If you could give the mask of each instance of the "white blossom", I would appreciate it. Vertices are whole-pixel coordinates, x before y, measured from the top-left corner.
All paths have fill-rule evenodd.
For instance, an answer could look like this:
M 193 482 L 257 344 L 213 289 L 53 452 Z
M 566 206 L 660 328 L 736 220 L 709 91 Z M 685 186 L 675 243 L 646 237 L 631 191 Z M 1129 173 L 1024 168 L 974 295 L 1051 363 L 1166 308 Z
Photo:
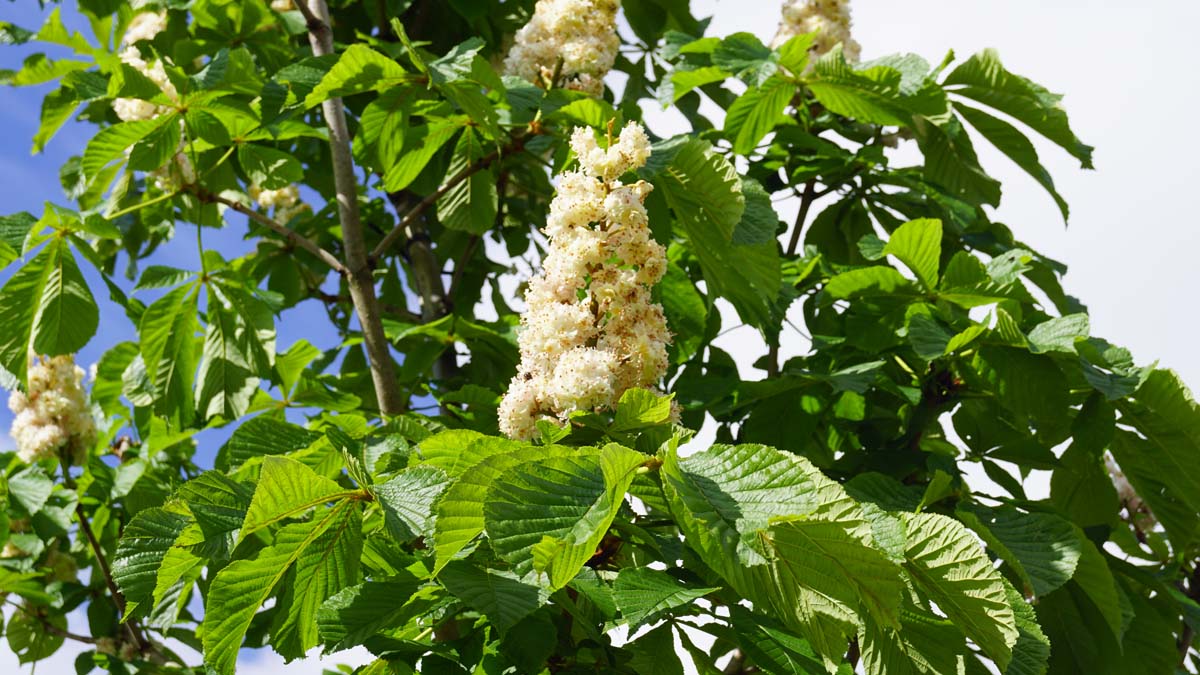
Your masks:
M 620 8 L 620 0 L 538 0 L 531 20 L 517 32 L 504 64 L 505 72 L 540 85 L 546 84 L 557 73 L 569 87 L 598 97 L 603 91 L 603 79 L 613 66 L 620 44 L 616 29 L 617 14 Z
M 273 0 L 270 4 L 271 9 L 277 12 L 283 12 L 295 10 L 296 8 L 292 0 Z
M 178 100 L 178 92 L 166 74 L 162 61 L 157 59 L 147 63 L 136 46 L 137 42 L 152 40 L 166 28 L 167 17 L 165 12 L 144 12 L 135 16 L 127 29 L 122 42 L 123 48 L 119 55 L 120 60 L 143 74 L 156 85 L 172 101 Z M 166 111 L 165 107 L 145 100 L 130 98 L 119 98 L 113 101 L 114 112 L 123 121 L 130 121 L 151 119 Z
M 782 12 L 782 18 L 776 35 L 772 42 L 772 46 L 778 46 L 797 35 L 816 32 L 816 37 L 810 51 L 813 57 L 818 57 L 827 53 L 840 43 L 846 60 L 853 63 L 860 59 L 861 46 L 851 37 L 851 14 L 848 0 L 785 0 Z
M 617 178 L 642 166 L 650 155 L 650 143 L 642 127 L 631 122 L 607 148 L 599 148 L 591 129 L 577 129 L 570 140 L 581 170 L 562 173 L 544 231 L 549 239 L 541 273 L 531 281 L 525 297 L 528 307 L 520 330 L 521 363 L 499 409 L 501 431 L 512 438 L 532 438 L 541 419 L 563 422 L 572 412 L 608 410 L 630 388 L 652 388 L 662 377 L 668 365 L 666 349 L 670 336 L 661 306 L 651 301 L 651 287 L 660 280 L 666 267 L 665 249 L 651 238 L 644 202 L 652 187 L 643 181 L 623 185 Z
M 12 391 L 8 406 L 15 416 L 10 433 L 16 443 L 20 459 L 29 464 L 65 450 L 74 463 L 81 463 L 96 437 L 96 426 L 87 404 L 87 395 L 83 388 L 84 370 L 76 365 L 71 355 L 41 358 L 31 354 L 27 393 Z
M 261 207 L 268 210 L 274 209 L 275 220 L 285 224 L 300 213 L 308 209 L 307 205 L 302 202 L 298 186 L 294 184 L 278 189 L 264 189 L 253 183 L 248 189 L 248 195 Z

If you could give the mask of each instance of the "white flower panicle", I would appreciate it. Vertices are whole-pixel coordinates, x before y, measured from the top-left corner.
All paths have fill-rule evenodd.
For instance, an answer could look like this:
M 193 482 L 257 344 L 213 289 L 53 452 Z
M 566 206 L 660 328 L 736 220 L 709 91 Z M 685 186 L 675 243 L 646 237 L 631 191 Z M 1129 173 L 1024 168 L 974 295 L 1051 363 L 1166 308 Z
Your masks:
M 167 18 L 165 11 L 162 12 L 143 12 L 134 17 L 125 33 L 122 44 L 123 48 L 119 55 L 120 60 L 140 72 L 153 82 L 172 100 L 177 100 L 178 92 L 167 76 L 161 60 L 146 61 L 136 46 L 138 42 L 153 39 L 166 28 Z M 165 107 L 141 99 L 119 98 L 113 102 L 113 110 L 122 121 L 130 121 L 151 119 L 165 112 Z
M 610 409 L 629 388 L 652 388 L 666 372 L 669 333 L 661 305 L 651 301 L 652 286 L 660 281 L 666 269 L 666 250 L 651 238 L 644 202 L 652 187 L 643 181 L 621 184 L 619 176 L 644 165 L 650 154 L 650 142 L 641 126 L 631 122 L 607 148 L 600 148 L 591 129 L 576 129 L 570 141 L 581 169 L 560 175 L 557 195 L 552 202 L 544 231 L 549 240 L 542 272 L 530 281 L 519 339 L 521 363 L 499 408 L 500 428 L 509 438 L 528 439 L 535 435 L 537 422 L 543 419 L 561 423 L 575 410 L 594 411 Z
M 818 57 L 827 53 L 841 42 L 846 61 L 853 63 L 860 59 L 861 46 L 851 37 L 851 14 L 848 0 L 785 0 L 778 32 L 772 42 L 772 46 L 777 47 L 794 36 L 813 32 L 817 33 L 810 51 L 813 57 Z
M 96 436 L 96 426 L 87 403 L 87 395 L 83 388 L 84 370 L 76 365 L 71 354 L 46 358 L 33 355 L 28 374 L 28 392 L 13 391 L 9 400 L 9 408 L 15 415 L 10 434 L 16 443 L 20 459 L 27 463 L 32 463 L 64 451 L 75 464 L 82 463 Z
M 253 183 L 248 189 L 248 196 L 264 209 L 274 209 L 275 220 L 285 224 L 300 213 L 308 209 L 308 205 L 301 201 L 298 186 L 293 184 L 279 189 L 264 189 Z
M 621 0 L 538 0 L 531 20 L 514 35 L 514 43 L 505 60 L 504 67 L 506 73 L 543 86 L 558 73 L 568 87 L 596 96 L 603 94 L 603 78 L 613 68 L 620 43 L 615 27 Z

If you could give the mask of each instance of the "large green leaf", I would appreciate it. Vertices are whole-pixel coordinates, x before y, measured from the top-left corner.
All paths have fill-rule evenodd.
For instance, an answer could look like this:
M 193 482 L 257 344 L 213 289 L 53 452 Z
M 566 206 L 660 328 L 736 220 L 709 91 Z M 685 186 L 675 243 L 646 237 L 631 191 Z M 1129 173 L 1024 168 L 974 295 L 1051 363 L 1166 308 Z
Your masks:
M 1040 162 L 1036 149 L 1026 136 L 1014 126 L 1003 120 L 980 110 L 956 102 L 954 107 L 958 114 L 963 118 L 985 138 L 1037 181 L 1053 198 L 1065 221 L 1069 218 L 1069 209 L 1066 202 L 1058 192 L 1050 174 Z
M 665 572 L 645 567 L 629 567 L 621 570 L 613 586 L 613 598 L 624 619 L 629 625 L 632 632 L 642 625 L 653 623 L 666 612 L 688 604 L 710 593 L 717 592 L 720 588 L 689 587 Z
M 734 152 L 747 156 L 752 153 L 763 138 L 775 128 L 788 104 L 796 93 L 797 89 L 796 85 L 781 77 L 777 77 L 768 80 L 758 87 L 751 87 L 730 106 L 725 119 L 724 134 L 732 140 Z
M 1067 115 L 1061 104 L 1062 96 L 1050 92 L 1029 80 L 1006 70 L 994 50 L 988 49 L 974 55 L 950 72 L 943 83 L 949 91 L 992 107 L 1026 124 L 1080 160 L 1084 168 L 1092 168 L 1091 156 L 1093 148 L 1082 143 L 1070 128 Z
M 185 425 L 194 415 L 192 388 L 196 370 L 197 360 L 195 337 L 199 327 L 198 314 L 198 286 L 190 283 L 171 291 L 150 305 L 143 314 L 138 329 L 146 376 L 156 391 L 155 410 L 160 413 L 175 416 Z
M 29 349 L 41 354 L 54 355 L 73 353 L 82 348 L 94 335 L 98 325 L 98 309 L 65 238 L 55 237 L 39 254 L 16 272 L 0 290 L 0 313 L 5 319 L 0 325 L 0 365 L 20 380 L 25 379 Z
M 305 107 L 311 107 L 329 98 L 344 96 L 367 91 L 384 89 L 405 79 L 406 72 L 402 66 L 394 60 L 372 49 L 364 44 L 352 44 L 339 58 L 335 64 L 305 98 Z
M 976 507 L 969 510 L 960 510 L 958 515 L 965 523 L 980 535 L 991 549 L 1014 569 L 1025 584 L 1028 593 L 1039 596 L 1049 593 L 1063 585 L 1074 576 L 1082 551 L 1082 545 L 1074 526 L 1060 517 L 1047 513 L 1024 513 L 1010 507 L 990 509 Z
M 387 626 L 404 611 L 405 599 L 410 597 L 418 587 L 419 579 L 406 573 L 383 580 L 373 580 L 345 589 L 326 600 L 318 610 L 316 624 L 321 638 L 326 644 L 326 654 L 359 644 L 379 630 Z
M 361 529 L 362 517 L 356 508 L 340 508 L 320 535 L 305 545 L 296 562 L 292 581 L 280 597 L 281 610 L 272 629 L 272 646 L 288 660 L 303 657 L 308 650 L 319 644 L 318 623 L 318 610 L 327 599 L 360 581 L 360 561 L 363 544 Z M 284 527 L 277 536 L 275 546 L 303 545 L 307 534 L 303 529 Z
M 260 529 L 286 518 L 294 517 L 310 509 L 340 498 L 359 495 L 359 491 L 347 490 L 333 481 L 317 474 L 311 469 L 299 461 L 284 456 L 270 456 L 263 459 L 261 473 L 239 535 L 242 540 Z
M 1123 401 L 1118 404 L 1122 422 L 1134 426 L 1146 441 L 1143 445 L 1149 452 L 1127 452 L 1128 443 L 1114 448 L 1114 455 L 1123 468 L 1128 465 L 1138 474 L 1150 473 L 1170 488 L 1170 494 L 1188 504 L 1196 512 L 1200 512 L 1200 464 L 1195 461 L 1200 455 L 1200 407 L 1193 398 L 1191 392 L 1173 370 L 1154 370 L 1135 394 L 1132 401 Z M 1144 492 L 1135 483 L 1143 497 L 1155 509 L 1153 491 Z
M 654 158 L 642 172 L 661 191 L 687 236 L 692 251 L 699 261 L 710 292 L 727 298 L 746 322 L 758 326 L 767 325 L 772 315 L 772 306 L 779 293 L 781 274 L 777 245 L 773 240 L 753 245 L 731 245 L 735 229 L 741 221 L 746 205 L 741 181 L 733 165 L 714 150 L 708 142 L 694 139 L 662 147 L 657 163 Z
M 293 155 L 270 147 L 249 143 L 242 143 L 237 146 L 238 162 L 251 182 L 263 189 L 273 190 L 284 188 L 303 179 L 304 175 L 303 167 Z
M 261 416 L 247 420 L 236 429 L 220 451 L 229 468 L 235 469 L 253 458 L 291 453 L 305 449 L 323 437 L 321 434 L 271 417 Z M 218 468 L 222 466 L 218 460 Z
M 978 543 L 964 526 L 951 518 L 935 514 L 905 515 L 906 534 L 908 538 L 905 567 L 916 583 L 960 629 L 1003 669 L 1012 658 L 1012 649 L 1018 637 L 1015 615 L 1009 603 L 1002 579 Z
M 928 290 L 936 289 L 939 276 L 942 236 L 942 223 L 935 219 L 919 219 L 904 224 L 894 231 L 883 250 L 885 254 L 893 255 L 907 266 Z
M 464 560 L 456 560 L 446 564 L 438 578 L 448 590 L 468 605 L 486 615 L 501 632 L 505 632 L 548 600 L 548 591 L 542 586 L 527 582 L 514 572 L 500 569 L 484 569 Z
M 274 544 L 260 550 L 253 558 L 234 561 L 220 571 L 213 580 L 206 600 L 201 639 L 203 644 L 205 663 L 221 675 L 233 675 L 239 650 L 246 632 L 258 609 L 267 599 L 288 570 L 305 551 L 308 546 L 322 537 L 331 524 L 344 517 L 343 511 L 352 509 L 350 502 L 342 501 L 311 521 L 290 524 L 281 529 Z
M 906 81 L 904 73 L 888 65 L 878 65 L 857 70 L 845 60 L 841 48 L 837 47 L 818 59 L 805 82 L 820 103 L 833 112 L 863 122 L 885 125 L 911 126 L 913 114 L 936 115 L 946 110 L 945 96 L 938 88 L 931 86 L 916 88 Z
M 406 469 L 388 481 L 373 488 L 376 497 L 383 508 L 389 532 L 398 540 L 407 541 L 430 534 L 434 516 L 432 512 L 433 504 L 447 487 L 447 477 L 443 471 L 434 467 L 419 466 Z
M 126 600 L 126 616 L 132 613 L 143 603 L 152 600 L 157 583 L 159 570 L 166 555 L 190 521 L 186 515 L 156 507 L 140 511 L 125 528 L 111 565 L 112 574 Z
M 518 574 L 531 575 L 555 591 L 568 583 L 593 555 L 621 505 L 638 468 L 648 460 L 645 455 L 611 444 L 600 452 L 536 460 L 522 464 L 511 470 L 504 481 L 492 483 L 484 507 L 485 528 L 493 551 L 511 563 Z

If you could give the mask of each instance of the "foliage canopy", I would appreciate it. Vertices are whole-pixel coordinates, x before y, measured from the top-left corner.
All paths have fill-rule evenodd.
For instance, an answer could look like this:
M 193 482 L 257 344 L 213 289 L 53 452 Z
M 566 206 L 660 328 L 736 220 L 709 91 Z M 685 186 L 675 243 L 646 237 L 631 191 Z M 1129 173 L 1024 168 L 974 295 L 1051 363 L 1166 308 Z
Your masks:
M 76 670 L 234 673 L 240 648 L 268 646 L 288 660 L 363 645 L 379 658 L 360 673 L 554 672 L 683 673 L 683 653 L 700 673 L 1196 673 L 1195 629 L 1200 618 L 1200 411 L 1180 379 L 1091 334 L 1085 306 L 1060 286 L 1066 267 L 1029 247 L 993 215 L 1002 187 L 978 162 L 975 143 L 991 143 L 1045 187 L 1064 222 L 1069 212 L 1028 137 L 1041 136 L 1091 168 L 1093 151 L 1072 132 L 1058 95 L 1008 70 L 992 50 L 931 65 L 913 53 L 851 63 L 840 46 L 816 50 L 809 32 L 770 47 L 755 35 L 710 36 L 684 0 L 624 0 L 618 86 L 599 97 L 564 86 L 557 71 L 537 84 L 503 73 L 503 53 L 534 11 L 534 0 L 343 0 L 290 9 L 258 0 L 78 1 L 90 34 L 68 31 L 56 6 L 37 30 L 0 23 L 0 41 L 47 47 L 1 78 L 13 87 L 49 84 L 33 149 L 38 152 L 72 119 L 96 132 L 60 172 L 65 200 L 0 218 L 0 376 L 32 401 L 41 358 L 73 354 L 98 337 L 97 295 L 113 299 L 139 339 L 106 346 L 89 387 L 96 434 L 81 456 L 1 456 L 0 587 L 8 604 L 7 644 L 24 662 L 45 659 L 71 638 L 88 644 Z M 661 391 L 628 390 L 614 410 L 575 411 L 565 426 L 546 419 L 531 442 L 499 437 L 496 407 L 517 367 L 520 297 L 514 291 L 542 250 L 554 175 L 578 165 L 567 141 L 575 127 L 619 129 L 654 105 L 678 110 L 691 131 L 654 139 L 650 161 L 629 178 L 654 186 L 644 205 L 668 265 L 654 292 L 674 336 Z M 713 341 L 727 329 L 717 305 L 725 302 L 769 344 L 753 380 Z M 277 326 L 318 304 L 341 342 L 323 350 L 304 340 L 278 345 Z M 200 269 L 164 267 L 155 255 L 173 237 L 196 237 Z M 230 260 L 204 246 L 220 229 L 244 234 L 248 253 Z M 166 17 L 160 31 L 130 45 L 127 30 L 149 11 Z M 807 353 L 779 362 L 780 337 L 793 330 L 810 339 Z M 772 203 L 792 195 L 802 203 L 795 224 L 781 222 Z M 923 161 L 901 166 L 888 148 L 915 142 Z M 196 443 L 197 432 L 233 428 L 220 449 Z M 715 442 L 680 451 L 708 419 Z M 1049 476 L 1049 497 L 1030 498 L 1030 476 Z M 68 632 L 66 616 L 84 610 L 88 634 Z

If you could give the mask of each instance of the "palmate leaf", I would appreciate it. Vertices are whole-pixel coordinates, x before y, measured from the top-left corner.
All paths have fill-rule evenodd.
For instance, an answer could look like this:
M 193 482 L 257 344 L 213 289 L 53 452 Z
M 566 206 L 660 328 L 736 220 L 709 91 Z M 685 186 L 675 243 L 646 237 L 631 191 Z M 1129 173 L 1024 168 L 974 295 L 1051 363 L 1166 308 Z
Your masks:
M 857 70 L 845 60 L 840 45 L 817 60 L 811 74 L 805 83 L 824 106 L 835 113 L 863 122 L 885 125 L 911 126 L 914 115 L 937 115 L 944 112 L 947 104 L 944 93 L 936 86 L 913 87 L 905 78 L 905 73 L 886 64 L 876 65 Z
M 488 492 L 484 507 L 485 528 L 492 548 L 498 555 L 511 563 L 518 574 L 532 577 L 555 591 L 567 584 L 593 555 L 621 505 L 638 468 L 649 460 L 646 456 L 616 445 L 610 445 L 598 452 L 551 458 L 524 463 L 511 470 L 504 481 L 493 483 Z
M 935 514 L 905 515 L 907 543 L 905 568 L 921 590 L 925 592 L 965 635 L 973 640 L 1003 669 L 1011 659 L 1013 646 L 1018 638 L 1016 621 L 1000 576 L 992 566 L 986 554 L 963 525 L 950 518 Z

